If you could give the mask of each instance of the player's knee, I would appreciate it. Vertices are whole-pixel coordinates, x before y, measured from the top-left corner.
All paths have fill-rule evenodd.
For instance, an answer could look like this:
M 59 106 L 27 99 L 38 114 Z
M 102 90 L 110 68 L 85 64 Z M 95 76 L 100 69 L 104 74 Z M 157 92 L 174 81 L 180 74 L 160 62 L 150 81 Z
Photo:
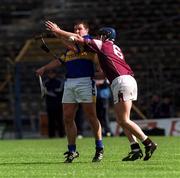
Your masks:
M 64 113 L 64 123 L 65 125 L 73 123 L 73 114 L 69 113 Z
M 65 117 L 64 119 L 64 123 L 65 125 L 69 125 L 73 124 L 73 119 L 71 118 Z
M 117 121 L 119 125 L 123 127 L 127 125 L 128 123 L 128 121 L 124 119 L 118 119 Z

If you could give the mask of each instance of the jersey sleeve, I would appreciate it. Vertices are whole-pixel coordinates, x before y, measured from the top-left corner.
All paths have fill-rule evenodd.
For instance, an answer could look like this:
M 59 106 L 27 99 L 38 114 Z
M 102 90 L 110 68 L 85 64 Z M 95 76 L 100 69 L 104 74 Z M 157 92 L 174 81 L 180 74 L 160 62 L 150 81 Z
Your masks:
M 93 39 L 84 39 L 85 44 L 91 48 L 94 52 L 98 52 L 101 51 L 102 47 L 102 41 L 101 40 Z

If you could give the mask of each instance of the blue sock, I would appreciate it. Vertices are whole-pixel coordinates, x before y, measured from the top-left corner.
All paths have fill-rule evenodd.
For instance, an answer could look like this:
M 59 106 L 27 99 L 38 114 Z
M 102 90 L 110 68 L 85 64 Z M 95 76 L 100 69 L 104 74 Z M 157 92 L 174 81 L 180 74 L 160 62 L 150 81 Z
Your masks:
M 96 146 L 96 150 L 98 147 L 100 149 L 104 148 L 102 140 L 97 140 L 95 142 Z
M 68 145 L 68 148 L 69 152 L 75 152 L 76 150 L 76 145 Z

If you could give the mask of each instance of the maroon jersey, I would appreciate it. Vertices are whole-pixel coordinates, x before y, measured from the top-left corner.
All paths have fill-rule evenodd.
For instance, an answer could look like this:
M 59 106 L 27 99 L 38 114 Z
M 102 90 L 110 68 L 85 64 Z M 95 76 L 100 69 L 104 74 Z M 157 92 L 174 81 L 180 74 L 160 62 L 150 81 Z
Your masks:
M 97 53 L 99 60 L 100 65 L 105 75 L 110 82 L 111 83 L 117 77 L 123 75 L 133 75 L 133 72 L 128 64 L 126 63 L 123 55 L 120 48 L 111 41 L 107 41 L 103 42 L 101 40 L 91 39 L 85 39 L 85 43 L 94 51 Z

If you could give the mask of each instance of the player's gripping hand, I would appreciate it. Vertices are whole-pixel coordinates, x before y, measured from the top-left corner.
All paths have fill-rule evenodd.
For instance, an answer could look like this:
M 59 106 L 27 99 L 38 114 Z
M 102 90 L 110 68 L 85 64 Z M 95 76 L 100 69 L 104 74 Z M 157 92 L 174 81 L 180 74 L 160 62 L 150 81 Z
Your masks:
M 42 76 L 46 70 L 45 67 L 42 67 L 36 70 L 36 75 L 38 76 Z

